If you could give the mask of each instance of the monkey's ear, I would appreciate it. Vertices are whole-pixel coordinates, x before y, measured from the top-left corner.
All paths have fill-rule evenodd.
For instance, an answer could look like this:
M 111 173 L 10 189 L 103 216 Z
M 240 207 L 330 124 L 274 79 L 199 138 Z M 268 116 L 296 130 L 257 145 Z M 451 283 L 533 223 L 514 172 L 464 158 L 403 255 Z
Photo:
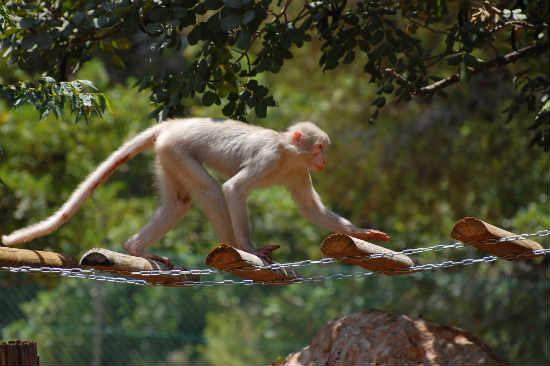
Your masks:
M 295 131 L 292 137 L 292 142 L 294 145 L 298 145 L 299 144 L 302 137 L 302 133 L 299 131 Z

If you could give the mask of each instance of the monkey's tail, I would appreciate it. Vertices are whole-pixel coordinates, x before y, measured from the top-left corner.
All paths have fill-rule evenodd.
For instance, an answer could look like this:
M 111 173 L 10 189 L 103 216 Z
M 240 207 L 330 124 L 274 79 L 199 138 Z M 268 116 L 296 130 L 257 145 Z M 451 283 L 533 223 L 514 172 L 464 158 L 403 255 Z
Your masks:
M 96 188 L 101 184 L 122 165 L 139 153 L 145 150 L 153 148 L 157 136 L 162 127 L 166 122 L 151 127 L 125 143 L 98 166 L 98 168 L 85 179 L 71 195 L 69 199 L 51 216 L 37 223 L 15 231 L 8 235 L 2 236 L 2 245 L 11 246 L 27 242 L 38 237 L 44 236 L 54 231 L 61 226 L 71 218 L 91 195 Z

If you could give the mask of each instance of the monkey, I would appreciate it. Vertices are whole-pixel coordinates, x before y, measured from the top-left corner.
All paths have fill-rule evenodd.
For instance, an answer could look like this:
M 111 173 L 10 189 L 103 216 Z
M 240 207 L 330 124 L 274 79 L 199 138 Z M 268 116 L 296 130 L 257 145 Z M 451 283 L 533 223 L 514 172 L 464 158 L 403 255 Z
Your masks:
M 302 215 L 313 223 L 332 232 L 343 233 L 365 240 L 379 240 L 386 241 L 390 239 L 386 233 L 372 229 L 362 229 L 325 207 L 312 184 L 311 173 L 322 171 L 327 164 L 326 149 L 331 141 L 328 135 L 312 122 L 298 122 L 282 132 L 227 119 L 205 118 L 188 118 L 163 121 L 145 130 L 125 143 L 97 167 L 77 188 L 63 205 L 51 216 L 37 223 L 2 236 L 2 243 L 7 246 L 17 245 L 51 233 L 69 220 L 98 187 L 116 170 L 134 156 L 147 149 L 155 149 L 155 172 L 160 194 L 160 205 L 143 228 L 125 242 L 124 247 L 129 254 L 159 261 L 172 268 L 170 259 L 153 254 L 144 253 L 144 249 L 160 239 L 180 221 L 189 209 L 192 201 L 196 202 L 210 221 L 219 240 L 239 249 L 255 254 L 268 263 L 272 263 L 272 252 L 280 246 L 270 245 L 256 249 L 252 242 L 247 213 L 246 197 L 252 190 L 275 186 L 285 186 L 290 192 Z M 207 167 L 228 178 L 221 186 L 208 171 Z

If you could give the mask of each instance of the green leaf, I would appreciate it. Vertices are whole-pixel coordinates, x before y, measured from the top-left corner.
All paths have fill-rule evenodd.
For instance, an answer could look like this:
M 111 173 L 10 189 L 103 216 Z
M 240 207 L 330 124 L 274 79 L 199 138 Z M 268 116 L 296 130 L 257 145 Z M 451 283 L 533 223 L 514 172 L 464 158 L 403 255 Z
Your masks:
M 238 13 L 232 13 L 234 12 L 230 13 L 225 17 L 220 20 L 220 26 L 223 31 L 230 31 L 234 29 L 240 25 L 241 23 L 241 15 Z
M 50 33 L 42 32 L 36 36 L 36 43 L 40 49 L 45 50 L 49 49 L 53 42 L 53 38 Z
M 385 104 L 386 102 L 386 98 L 382 96 L 376 99 L 372 102 L 372 105 L 374 105 L 378 108 L 382 108 Z
M 163 31 L 163 27 L 161 23 L 149 23 L 144 27 L 147 33 L 152 34 L 157 34 L 162 32 Z
M 267 104 L 263 102 L 259 102 L 261 103 L 256 104 L 255 108 L 255 112 L 258 117 L 261 118 L 265 118 L 267 114 Z
M 168 18 L 169 14 L 169 9 L 165 7 L 155 7 L 149 14 L 149 18 L 154 22 L 162 22 L 166 20 Z
M 457 56 L 453 56 L 447 59 L 447 63 L 450 65 L 456 65 L 460 64 L 463 60 L 463 55 L 455 55 Z
M 381 31 L 376 31 L 372 37 L 370 41 L 372 44 L 376 44 L 383 40 L 384 36 L 384 33 Z
M 112 43 L 113 48 L 117 49 L 121 49 L 126 50 L 131 48 L 132 46 L 132 42 L 127 38 L 118 38 L 120 39 L 113 40 Z
M 92 20 L 92 25 L 97 29 L 102 29 L 107 28 L 113 25 L 114 21 L 109 17 L 103 15 Z
M 99 106 L 101 110 L 102 111 L 106 109 L 108 105 L 108 102 L 106 96 L 103 94 L 97 94 L 96 97 L 96 102 Z
M 36 27 L 39 23 L 39 22 L 37 19 L 33 18 L 23 18 L 19 21 L 18 26 L 22 29 L 31 29 Z
M 206 10 L 216 10 L 220 8 L 223 4 L 224 3 L 220 0 L 207 0 L 203 3 Z
M 353 51 L 349 51 L 346 55 L 342 62 L 345 64 L 349 64 L 352 63 L 355 58 L 355 52 Z
M 273 107 L 277 106 L 277 104 L 274 98 L 272 97 L 274 96 L 270 96 L 266 98 L 265 97 L 264 101 L 267 105 Z
M 363 52 L 368 53 L 370 50 L 370 44 L 367 40 L 361 39 L 363 40 L 359 40 L 358 45 L 359 43 L 359 47 Z
M 188 41 L 190 45 L 194 45 L 200 41 L 202 37 L 202 30 L 200 26 L 201 25 L 196 25 L 187 35 L 187 41 Z
M 368 121 L 369 123 L 373 123 L 376 119 L 378 117 L 379 109 L 376 109 L 375 111 L 370 117 Z
M 536 118 L 535 116 L 535 120 L 539 119 L 541 116 L 547 113 L 550 113 L 550 100 L 547 100 L 549 96 L 545 95 L 546 99 L 543 100 L 544 104 L 540 109 L 538 112 Z
M 113 54 L 112 59 L 113 64 L 114 64 L 119 67 L 119 68 L 124 69 L 126 65 L 125 64 L 123 60 L 118 55 L 114 54 Z
M 223 3 L 229 8 L 233 8 L 237 9 L 242 8 L 245 2 L 241 0 L 223 0 Z
M 92 107 L 93 95 L 88 93 L 80 93 L 78 97 L 82 102 L 83 106 L 90 107 Z
M 251 37 L 251 32 L 245 29 L 240 32 L 239 33 L 236 44 L 237 47 L 243 50 L 248 50 L 249 47 L 251 43 L 252 35 Z
M 207 91 L 207 92 L 203 94 L 202 103 L 203 105 L 208 106 L 213 105 L 211 104 L 215 103 L 218 98 L 216 94 L 215 93 L 211 91 Z
M 522 13 L 522 9 L 516 9 L 512 10 L 512 19 L 515 20 L 520 21 L 527 20 L 527 16 L 526 15 Z
M 255 19 L 256 15 L 254 9 L 250 9 L 243 15 L 242 22 L 245 25 L 249 23 Z
M 267 95 L 268 91 L 268 90 L 265 86 L 261 85 L 259 85 L 254 91 L 254 95 L 259 98 L 262 98 Z
M 78 11 L 80 12 L 75 12 L 72 18 L 72 22 L 77 25 L 80 25 L 86 18 L 86 13 L 83 11 Z
M 208 11 L 205 6 L 204 3 L 199 3 L 194 9 L 195 12 L 200 15 L 203 15 Z
M 84 114 L 84 113 L 82 109 L 78 109 L 77 115 L 76 115 L 75 119 L 75 123 L 78 123 L 82 118 Z
M 21 42 L 21 46 L 26 50 L 29 51 L 33 49 L 35 47 L 36 43 L 36 36 L 34 35 L 28 35 L 23 38 Z
M 386 84 L 377 90 L 377 94 L 388 93 L 388 94 L 393 92 L 394 88 L 394 85 L 391 83 L 387 83 L 389 84 Z
M 471 66 L 474 67 L 478 65 L 479 63 L 478 59 L 473 56 L 470 54 L 465 54 L 464 57 L 464 62 L 465 62 L 467 66 Z
M 185 18 L 187 15 L 188 17 L 189 12 L 186 8 L 182 7 L 176 6 L 172 8 L 173 16 L 176 18 Z
M 47 83 L 55 83 L 56 81 L 53 77 L 47 76 L 45 76 L 40 79 Z
M 231 116 L 235 109 L 236 105 L 235 101 L 230 101 L 230 102 L 226 104 L 222 110 L 222 113 L 226 116 Z
M 99 91 L 99 90 L 91 81 L 83 79 L 78 79 L 80 80 L 75 80 L 77 81 L 81 84 L 83 84 L 87 86 L 93 90 L 95 91 Z

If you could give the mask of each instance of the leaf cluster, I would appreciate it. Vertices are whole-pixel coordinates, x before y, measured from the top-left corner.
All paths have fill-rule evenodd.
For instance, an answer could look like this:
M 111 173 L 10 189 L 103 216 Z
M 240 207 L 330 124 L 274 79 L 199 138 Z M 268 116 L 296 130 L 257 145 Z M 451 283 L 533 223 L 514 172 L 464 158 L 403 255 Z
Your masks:
M 39 113 L 41 118 L 45 118 L 49 115 L 52 114 L 59 118 L 64 115 L 66 105 L 68 105 L 71 113 L 75 115 L 75 123 L 83 118 L 88 119 L 94 115 L 101 115 L 106 109 L 110 109 L 110 103 L 108 97 L 97 89 L 92 82 L 85 80 L 77 80 L 70 82 L 58 82 L 54 79 L 50 77 L 44 77 L 39 79 L 35 83 L 31 82 L 20 82 L 15 85 L 4 86 L 0 84 L 0 97 L 6 100 L 12 106 L 17 107 L 25 103 L 31 103 Z
M 106 0 L 50 1 L 6 1 L 0 13 L 1 38 L 4 55 L 24 70 L 52 75 L 58 80 L 66 80 L 99 51 L 109 54 L 112 63 L 123 69 L 126 65 L 119 53 L 136 49 L 144 38 L 149 42 L 152 58 L 171 53 L 187 58 L 189 62 L 177 71 L 161 68 L 140 79 L 136 86 L 151 91 L 150 98 L 156 108 L 150 116 L 159 119 L 184 115 L 190 97 L 207 105 L 220 105 L 225 116 L 245 120 L 252 110 L 259 117 L 265 117 L 269 108 L 277 104 L 262 74 L 280 72 L 287 61 L 294 57 L 294 51 L 307 43 L 320 45 L 322 52 L 318 62 L 325 72 L 352 63 L 361 63 L 364 71 L 379 88 L 378 96 L 372 101 L 371 122 L 377 118 L 381 109 L 392 99 L 408 101 L 414 97 L 422 97 L 429 101 L 434 94 L 442 94 L 444 89 L 457 82 L 467 83 L 473 75 L 497 68 L 507 68 L 516 75 L 520 67 L 511 64 L 520 60 L 532 66 L 541 55 L 548 62 L 550 10 L 548 2 L 543 0 L 516 3 L 504 0 L 477 2 L 464 1 L 330 0 L 298 2 L 278 0 Z M 550 123 L 540 101 L 534 109 L 528 99 L 548 100 L 548 91 L 539 85 L 549 83 L 548 75 L 539 64 L 525 73 L 532 80 L 543 78 L 542 82 L 523 84 L 513 102 L 512 110 L 527 106 L 536 120 L 533 126 L 533 143 L 549 148 Z

